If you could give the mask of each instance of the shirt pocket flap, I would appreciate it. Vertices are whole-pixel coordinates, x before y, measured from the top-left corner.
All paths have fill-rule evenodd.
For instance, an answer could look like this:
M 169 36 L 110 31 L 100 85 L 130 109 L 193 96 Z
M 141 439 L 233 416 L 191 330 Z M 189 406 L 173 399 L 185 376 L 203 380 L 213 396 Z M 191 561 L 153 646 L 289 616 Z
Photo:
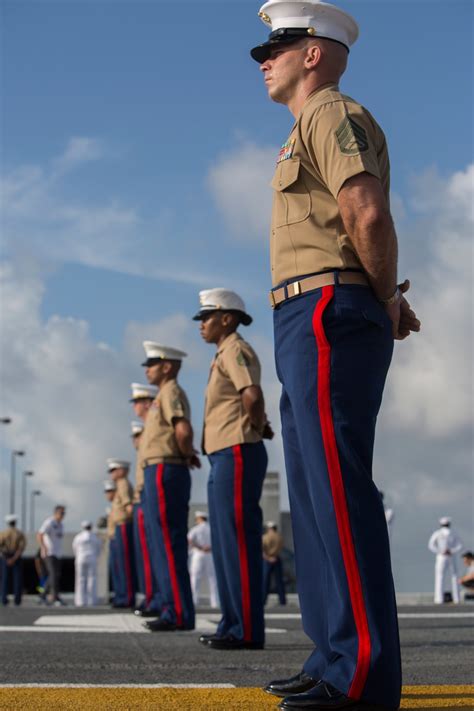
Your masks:
M 277 166 L 277 168 L 271 183 L 272 189 L 279 191 L 283 191 L 295 183 L 298 178 L 300 167 L 300 158 L 292 158 L 280 162 Z

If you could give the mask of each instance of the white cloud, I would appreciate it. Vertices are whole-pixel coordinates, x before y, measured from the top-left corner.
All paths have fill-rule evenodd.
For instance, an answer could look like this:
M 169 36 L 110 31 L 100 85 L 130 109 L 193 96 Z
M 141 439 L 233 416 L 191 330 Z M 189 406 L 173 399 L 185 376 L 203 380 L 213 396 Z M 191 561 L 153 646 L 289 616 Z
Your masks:
M 427 242 L 426 260 L 421 260 L 410 274 L 413 286 L 413 304 L 422 321 L 422 332 L 397 345 L 387 393 L 386 415 L 393 427 L 415 428 L 419 436 L 447 436 L 470 426 L 473 400 L 472 343 L 473 308 L 472 295 L 472 253 L 474 186 L 474 166 L 469 166 L 464 172 L 455 174 L 444 181 L 432 172 L 418 179 L 414 186 L 413 203 L 422 217 L 422 229 L 419 234 L 419 248 L 422 252 Z M 402 231 L 400 238 L 403 250 L 404 235 Z M 416 227 L 411 229 L 411 237 L 416 233 Z
M 248 141 L 233 151 L 220 156 L 210 171 L 208 179 L 210 189 L 216 203 L 233 235 L 246 242 L 255 242 L 256 237 L 262 241 L 268 240 L 270 212 L 272 198 L 270 184 L 278 150 L 273 147 L 260 147 Z
M 40 274 L 22 272 L 11 265 L 3 264 L 0 273 L 0 292 L 2 304 L 8 304 L 10 308 L 4 309 L 1 335 L 2 389 L 2 408 L 13 420 L 4 433 L 7 446 L 13 448 L 24 447 L 27 451 L 27 467 L 35 470 L 34 486 L 44 491 L 38 510 L 44 516 L 59 499 L 69 505 L 76 525 L 82 516 L 96 517 L 104 508 L 101 483 L 106 477 L 105 460 L 108 456 L 133 457 L 127 435 L 131 413 L 126 396 L 129 377 L 125 363 L 113 350 L 91 340 L 87 323 L 70 318 L 53 317 L 42 323 L 39 313 L 44 286 Z M 123 398 L 116 395 L 124 392 Z
M 99 140 L 88 137 L 75 137 L 70 140 L 62 153 L 44 165 L 24 165 L 10 171 L 2 179 L 0 186 L 2 197 L 2 223 L 4 244 L 11 255 L 31 255 L 36 259 L 57 263 L 72 262 L 134 275 L 140 275 L 202 286 L 213 279 L 212 269 L 193 238 L 187 242 L 184 234 L 178 239 L 180 228 L 175 217 L 170 225 L 168 206 L 159 209 L 152 219 L 146 219 L 136 207 L 121 199 L 95 197 L 92 190 L 75 189 L 74 198 L 65 195 L 65 188 L 79 167 L 107 157 L 103 144 Z M 149 260 L 150 254 L 160 254 L 160 259 Z
M 72 137 L 69 141 L 63 154 L 53 161 L 53 177 L 58 178 L 83 163 L 96 160 L 102 157 L 103 153 L 103 147 L 101 142 L 97 139 L 86 137 Z

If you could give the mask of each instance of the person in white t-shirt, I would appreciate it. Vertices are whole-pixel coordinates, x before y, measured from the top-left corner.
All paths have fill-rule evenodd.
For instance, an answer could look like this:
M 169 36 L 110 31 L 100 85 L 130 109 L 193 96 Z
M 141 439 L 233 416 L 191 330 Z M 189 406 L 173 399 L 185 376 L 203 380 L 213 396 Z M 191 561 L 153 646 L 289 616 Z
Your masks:
M 73 551 L 75 556 L 75 595 L 74 599 L 75 605 L 79 607 L 97 605 L 97 561 L 102 547 L 102 543 L 100 539 L 92 530 L 92 523 L 84 520 L 81 524 L 82 531 L 74 537 L 72 544 Z
M 54 509 L 53 515 L 47 518 L 40 527 L 37 535 L 37 539 L 40 546 L 40 553 L 48 572 L 48 580 L 45 593 L 49 595 L 49 602 L 58 606 L 67 604 L 61 598 L 59 592 L 63 538 L 64 534 L 63 521 L 66 509 L 63 505 L 57 505 Z
M 219 606 L 215 573 L 211 549 L 211 539 L 210 526 L 207 519 L 207 513 L 200 511 L 195 512 L 196 525 L 189 530 L 188 535 L 188 543 L 191 550 L 190 573 L 191 585 L 194 605 L 198 605 L 201 585 L 203 577 L 207 576 L 209 584 L 211 607 L 217 608 Z

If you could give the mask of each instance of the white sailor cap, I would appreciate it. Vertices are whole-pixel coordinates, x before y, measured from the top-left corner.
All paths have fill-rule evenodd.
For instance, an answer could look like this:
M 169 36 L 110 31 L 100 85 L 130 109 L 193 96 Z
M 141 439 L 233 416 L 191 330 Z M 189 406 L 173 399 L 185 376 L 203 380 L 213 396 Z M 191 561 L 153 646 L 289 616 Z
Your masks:
M 88 520 L 83 520 L 81 523 L 81 528 L 84 529 L 88 529 L 92 528 L 92 522 Z
M 333 5 L 317 0 L 271 0 L 263 5 L 259 12 L 259 16 L 262 20 L 271 30 L 268 41 L 252 49 L 251 57 L 261 64 L 268 59 L 274 45 L 290 43 L 305 37 L 323 38 L 333 40 L 343 45 L 348 49 L 357 40 L 359 33 L 358 25 L 351 15 Z
M 132 421 L 131 424 L 131 436 L 134 437 L 141 434 L 143 431 L 144 427 L 144 423 L 142 422 L 136 421 Z
M 5 516 L 5 522 L 8 524 L 15 523 L 18 519 L 18 515 L 16 514 L 9 514 Z
M 121 460 L 114 458 L 110 458 L 108 459 L 107 460 L 107 467 L 109 472 L 112 472 L 113 470 L 121 468 L 128 469 L 130 468 L 130 462 L 125 460 Z
M 166 346 L 150 341 L 144 341 L 143 344 L 146 356 L 146 361 L 141 365 L 146 366 L 151 365 L 158 361 L 163 360 L 181 361 L 187 354 L 180 350 L 172 347 Z
M 277 524 L 273 521 L 267 521 L 265 524 L 267 528 L 273 528 L 277 526 Z
M 207 521 L 208 517 L 208 513 L 204 511 L 198 510 L 194 513 L 195 518 L 205 518 Z
M 240 314 L 242 324 L 246 326 L 252 324 L 252 317 L 246 312 L 246 308 L 244 302 L 238 294 L 230 290 L 222 288 L 216 288 L 212 289 L 199 291 L 199 297 L 201 306 L 199 311 L 193 318 L 193 320 L 202 320 L 206 313 L 220 310 L 225 311 L 234 311 Z
M 153 399 L 157 396 L 158 390 L 157 386 L 151 385 L 146 385 L 138 383 L 131 383 L 131 387 L 132 395 L 130 402 L 143 399 Z
M 451 523 L 451 517 L 446 516 L 439 518 L 439 524 L 442 526 L 449 526 Z
M 104 492 L 108 492 L 115 491 L 117 487 L 115 482 L 110 480 L 106 480 L 104 483 Z

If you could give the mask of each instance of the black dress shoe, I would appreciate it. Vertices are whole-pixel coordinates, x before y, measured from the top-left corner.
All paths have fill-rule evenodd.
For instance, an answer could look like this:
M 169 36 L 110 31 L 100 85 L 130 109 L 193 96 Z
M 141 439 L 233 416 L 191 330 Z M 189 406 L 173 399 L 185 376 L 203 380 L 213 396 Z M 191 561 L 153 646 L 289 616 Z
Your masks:
M 144 627 L 153 632 L 168 632 L 175 631 L 179 629 L 184 629 L 179 627 L 175 624 L 163 619 L 159 618 L 144 623 Z
M 309 692 L 287 696 L 279 706 L 279 708 L 288 711 L 304 710 L 321 711 L 347 709 L 358 705 L 361 709 L 361 702 L 351 699 L 328 683 L 320 680 Z
M 159 616 L 159 612 L 156 610 L 151 610 L 138 608 L 134 610 L 134 615 L 138 617 L 142 617 L 144 618 L 151 617 L 155 618 Z
M 219 637 L 218 635 L 214 633 L 215 634 L 204 634 L 200 635 L 199 640 L 200 644 L 207 645 L 210 639 L 218 639 Z
M 275 680 L 270 682 L 264 689 L 265 692 L 281 697 L 285 697 L 291 694 L 300 694 L 310 690 L 317 685 L 318 681 L 309 676 L 303 670 L 300 673 L 287 679 Z
M 263 643 L 248 642 L 243 640 L 240 640 L 232 636 L 227 636 L 221 637 L 213 636 L 207 640 L 207 646 L 214 649 L 227 650 L 249 649 L 260 650 L 264 648 Z

